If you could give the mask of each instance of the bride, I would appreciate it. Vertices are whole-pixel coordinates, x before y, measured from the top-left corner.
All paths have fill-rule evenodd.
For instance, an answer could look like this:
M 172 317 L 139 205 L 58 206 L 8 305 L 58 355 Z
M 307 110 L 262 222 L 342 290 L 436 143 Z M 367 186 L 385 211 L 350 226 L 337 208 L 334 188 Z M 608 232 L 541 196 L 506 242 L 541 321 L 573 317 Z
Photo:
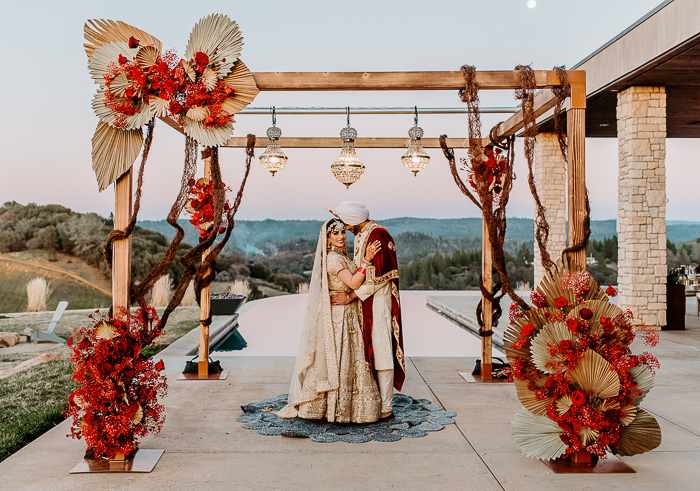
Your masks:
M 345 291 L 347 295 L 361 286 L 365 278 L 365 267 L 358 267 L 348 258 L 345 245 L 346 235 L 344 223 L 335 217 L 325 222 L 320 232 L 298 354 L 289 392 L 288 405 L 278 412 L 278 416 L 285 418 L 325 419 L 331 422 L 350 423 L 365 423 L 377 421 L 380 414 L 380 395 L 374 379 L 365 360 L 362 332 L 360 303 L 357 299 L 345 305 L 331 305 L 330 292 Z M 370 263 L 381 247 L 378 242 L 368 246 L 364 263 Z

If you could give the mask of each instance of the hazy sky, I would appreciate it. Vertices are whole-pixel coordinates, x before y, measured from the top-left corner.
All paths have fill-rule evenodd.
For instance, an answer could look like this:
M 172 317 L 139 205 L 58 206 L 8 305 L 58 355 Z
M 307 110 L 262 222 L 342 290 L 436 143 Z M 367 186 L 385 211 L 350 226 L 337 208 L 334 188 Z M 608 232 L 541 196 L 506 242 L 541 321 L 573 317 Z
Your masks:
M 175 48 L 182 57 L 192 26 L 209 13 L 224 13 L 238 22 L 245 38 L 242 58 L 252 71 L 396 71 L 457 70 L 465 62 L 481 69 L 511 69 L 518 64 L 531 64 L 536 69 L 549 69 L 556 65 L 574 65 L 658 4 L 660 0 L 538 0 L 536 8 L 528 9 L 526 0 L 344 1 L 127 1 L 5 1 L 0 8 L 0 37 L 3 49 L 3 72 L 0 82 L 4 116 L 1 121 L 0 202 L 10 201 L 63 204 L 81 212 L 93 211 L 107 216 L 114 207 L 113 187 L 99 194 L 91 165 L 91 140 L 97 121 L 89 105 L 96 89 L 89 75 L 83 44 L 83 23 L 92 18 L 122 20 L 159 37 L 165 49 Z M 406 216 L 441 218 L 479 216 L 478 210 L 456 189 L 441 151 L 429 151 L 432 163 L 415 178 L 399 161 L 404 150 L 357 150 L 367 169 L 360 182 L 347 189 L 334 179 L 329 168 L 340 149 L 305 150 L 288 149 L 289 166 L 272 178 L 255 159 L 238 219 L 293 219 L 324 218 L 323 205 L 334 206 L 346 198 L 365 202 L 375 218 Z M 141 219 L 164 219 L 177 191 L 182 168 L 184 137 L 159 121 L 146 173 Z M 260 93 L 253 106 L 407 106 L 432 107 L 460 105 L 455 91 L 422 92 Z M 668 140 L 667 145 L 668 220 L 696 220 L 697 198 L 691 191 L 700 179 L 697 140 Z M 617 210 L 617 144 L 615 139 L 588 139 L 587 144 L 587 171 L 593 219 L 615 219 Z M 280 116 L 277 121 L 285 136 L 336 136 L 345 123 L 345 116 Z M 351 117 L 359 136 L 405 136 L 414 119 L 408 115 Z M 418 119 L 427 136 L 466 137 L 466 116 L 425 116 Z M 533 217 L 532 200 L 527 189 L 525 164 L 520 145 L 516 166 L 517 179 L 508 216 Z M 221 149 L 225 182 L 237 190 L 244 163 L 243 150 Z M 270 123 L 269 116 L 237 115 L 234 135 L 254 133 L 262 137 Z M 515 102 L 511 91 L 481 93 L 482 106 L 514 106 Z M 484 132 L 508 115 L 483 115 Z

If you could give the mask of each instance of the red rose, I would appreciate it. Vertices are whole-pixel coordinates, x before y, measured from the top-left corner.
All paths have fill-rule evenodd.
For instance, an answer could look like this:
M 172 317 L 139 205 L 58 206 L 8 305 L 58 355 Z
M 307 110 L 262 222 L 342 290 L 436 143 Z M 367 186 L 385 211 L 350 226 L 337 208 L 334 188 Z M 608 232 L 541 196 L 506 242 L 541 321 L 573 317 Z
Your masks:
M 565 433 L 560 433 L 559 438 L 560 436 L 561 441 L 567 446 L 571 444 L 571 440 L 569 436 Z
M 535 325 L 531 323 L 524 326 L 521 332 L 521 335 L 527 337 L 533 334 L 535 330 Z
M 160 361 L 155 364 L 155 368 L 157 371 L 161 371 L 164 370 L 165 366 L 163 360 L 161 359 Z
M 568 304 L 567 300 L 563 297 L 558 297 L 555 301 L 555 305 L 560 308 L 566 307 Z
M 586 402 L 586 398 L 584 394 L 580 391 L 576 389 L 571 395 L 572 404 L 576 406 L 580 406 Z
M 564 350 L 566 349 L 567 350 L 571 349 L 572 346 L 570 341 L 568 340 L 562 340 L 559 344 L 560 349 Z
M 209 58 L 207 54 L 202 52 L 197 52 L 195 55 L 194 59 L 196 64 L 202 66 L 206 66 L 209 62 Z
M 184 108 L 181 105 L 177 100 L 175 100 L 170 103 L 169 108 L 171 112 L 171 113 L 175 115 L 183 111 Z
M 221 234 L 225 232 L 226 231 L 226 227 L 220 227 L 219 230 L 219 234 Z
M 582 318 L 586 320 L 590 320 L 592 318 L 593 314 L 593 313 L 590 309 L 586 308 L 584 308 L 580 310 L 580 314 Z
M 226 62 L 226 58 L 224 58 L 223 57 L 222 62 Z
M 569 330 L 575 333 L 578 329 L 578 323 L 575 318 L 570 318 L 566 320 L 566 324 Z
M 132 37 L 129 38 L 129 43 L 128 41 L 129 48 L 133 49 L 139 46 L 139 40 L 132 36 Z
M 168 80 L 164 82 L 164 86 L 167 91 L 171 93 L 175 92 L 177 88 L 177 85 L 173 82 L 169 80 Z
M 190 186 L 194 186 L 195 184 L 195 180 L 192 178 L 191 177 L 188 181 L 188 185 Z
M 235 90 L 233 88 L 229 87 L 225 87 L 224 91 L 227 97 L 228 97 L 232 96 L 235 92 Z
M 612 286 L 608 286 L 606 290 L 606 294 L 611 297 L 615 297 L 616 295 L 616 291 Z
M 124 65 L 128 60 L 124 55 L 120 54 L 119 53 L 118 62 L 120 65 Z

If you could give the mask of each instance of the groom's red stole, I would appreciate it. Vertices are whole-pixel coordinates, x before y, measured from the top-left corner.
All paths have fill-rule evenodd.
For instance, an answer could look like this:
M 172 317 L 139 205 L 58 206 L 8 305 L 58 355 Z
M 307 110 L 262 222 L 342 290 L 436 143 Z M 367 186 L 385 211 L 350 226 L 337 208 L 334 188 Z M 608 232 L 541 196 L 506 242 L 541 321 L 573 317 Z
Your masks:
M 392 338 L 394 366 L 394 387 L 400 391 L 405 379 L 405 366 L 403 346 L 401 315 L 399 295 L 399 283 L 398 264 L 395 245 L 393 239 L 386 229 L 377 226 L 368 236 L 360 253 L 364 257 L 366 245 L 378 240 L 381 244 L 381 249 L 371 263 L 375 268 L 374 284 L 378 287 L 387 282 L 391 282 L 391 313 L 393 334 Z M 374 371 L 374 352 L 372 342 L 372 334 L 373 316 L 372 309 L 374 296 L 372 295 L 362 302 L 363 326 L 363 337 L 365 348 L 365 358 L 371 370 Z

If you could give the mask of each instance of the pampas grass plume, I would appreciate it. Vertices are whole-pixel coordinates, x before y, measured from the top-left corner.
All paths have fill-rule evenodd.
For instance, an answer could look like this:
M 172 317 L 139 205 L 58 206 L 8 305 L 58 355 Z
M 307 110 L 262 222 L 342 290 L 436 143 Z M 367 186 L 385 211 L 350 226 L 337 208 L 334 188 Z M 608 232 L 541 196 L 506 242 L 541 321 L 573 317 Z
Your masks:
M 28 282 L 26 287 L 28 298 L 28 306 L 27 310 L 30 312 L 41 312 L 46 310 L 46 302 L 50 292 L 50 282 L 47 282 L 43 277 L 36 277 Z
M 193 281 L 190 282 L 186 290 L 180 305 L 183 306 L 197 306 L 197 304 Z
M 169 275 L 165 275 L 160 278 L 157 281 L 154 285 L 152 291 L 152 297 L 151 302 L 153 307 L 162 307 L 168 305 L 172 297 L 172 281 Z

